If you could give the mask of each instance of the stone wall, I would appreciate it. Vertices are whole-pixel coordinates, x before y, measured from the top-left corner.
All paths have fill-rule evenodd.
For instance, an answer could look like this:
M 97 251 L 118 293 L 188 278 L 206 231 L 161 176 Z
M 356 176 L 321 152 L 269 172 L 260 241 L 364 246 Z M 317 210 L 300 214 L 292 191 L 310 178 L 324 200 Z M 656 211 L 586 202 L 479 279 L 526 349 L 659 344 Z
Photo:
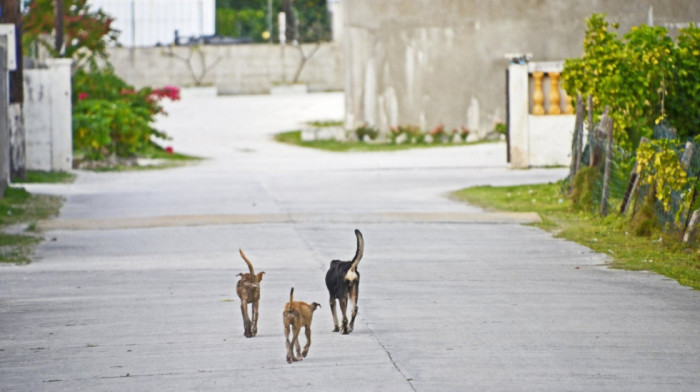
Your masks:
M 609 21 L 619 21 L 621 33 L 627 32 L 631 26 L 650 22 L 668 27 L 672 33 L 689 22 L 700 22 L 700 2 L 683 0 L 620 0 L 616 1 L 542 0 L 344 0 L 345 26 L 344 36 L 346 59 L 346 129 L 366 123 L 384 130 L 399 124 L 415 124 L 426 130 L 443 123 L 448 129 L 463 125 L 481 136 L 492 130 L 495 122 L 505 122 L 505 72 L 508 62 L 507 53 L 531 53 L 533 61 L 557 61 L 581 55 L 585 28 L 585 19 L 593 13 L 607 13 Z
M 167 85 L 186 87 L 199 84 L 216 86 L 220 94 L 251 94 L 268 93 L 273 85 L 285 82 L 291 82 L 302 58 L 299 49 L 295 47 L 266 44 L 245 44 L 241 45 L 215 45 L 137 48 L 109 48 L 110 60 L 117 74 L 136 87 L 160 87 Z M 305 65 L 299 78 L 300 82 L 307 84 L 310 91 L 330 91 L 343 89 L 344 76 L 341 46 L 331 43 L 324 43 Z M 308 44 L 301 47 L 307 56 L 313 49 L 314 45 Z

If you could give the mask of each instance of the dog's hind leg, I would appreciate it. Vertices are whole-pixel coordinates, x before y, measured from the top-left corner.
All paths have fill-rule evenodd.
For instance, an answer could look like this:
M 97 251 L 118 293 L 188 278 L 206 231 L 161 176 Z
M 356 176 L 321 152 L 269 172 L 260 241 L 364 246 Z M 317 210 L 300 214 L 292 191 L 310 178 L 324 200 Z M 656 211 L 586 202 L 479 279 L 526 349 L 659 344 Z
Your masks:
M 259 305 L 259 301 L 256 301 L 252 303 L 252 319 L 251 332 L 251 336 L 256 336 L 257 332 L 258 314 Z
M 306 344 L 303 351 L 302 352 L 302 356 L 305 358 L 307 356 L 311 343 L 311 330 L 309 325 L 307 325 L 306 327 L 305 325 Z
M 347 302 L 348 302 L 347 298 L 348 297 L 339 299 L 341 313 L 342 315 L 342 325 L 341 330 L 340 330 L 342 334 L 347 334 L 351 331 L 348 330 L 348 321 L 346 313 L 347 307 Z
M 333 332 L 339 332 L 340 330 L 338 322 L 338 320 L 336 312 L 336 300 L 332 295 L 330 298 L 330 306 L 332 313 L 334 324 L 334 328 Z
M 293 359 L 293 346 L 289 339 L 291 325 L 285 325 L 284 332 L 285 333 L 286 349 L 287 350 L 286 359 L 288 363 L 292 363 Z
M 294 325 L 294 331 L 293 344 L 296 348 L 297 355 L 295 361 L 300 361 L 303 359 L 302 354 L 301 347 L 299 341 L 299 334 L 301 330 L 301 326 L 298 321 Z
M 359 291 L 359 285 L 355 284 L 351 289 L 349 295 L 350 299 L 351 317 L 348 333 L 353 331 L 354 327 L 354 323 L 358 310 L 357 304 Z
M 250 319 L 248 315 L 248 310 L 247 303 L 245 299 L 241 299 L 241 308 L 244 326 L 244 336 L 248 337 L 252 337 L 251 332 L 251 323 Z

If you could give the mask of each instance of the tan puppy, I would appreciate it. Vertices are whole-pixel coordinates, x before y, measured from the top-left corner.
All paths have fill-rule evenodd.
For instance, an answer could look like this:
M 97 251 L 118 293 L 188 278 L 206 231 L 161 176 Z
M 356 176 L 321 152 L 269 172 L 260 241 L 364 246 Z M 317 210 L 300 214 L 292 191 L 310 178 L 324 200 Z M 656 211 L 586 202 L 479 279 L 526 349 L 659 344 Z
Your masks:
M 260 292 L 260 284 L 264 271 L 256 275 L 252 264 L 245 255 L 241 249 L 239 249 L 240 254 L 248 266 L 250 273 L 241 273 L 237 275 L 241 277 L 237 284 L 237 293 L 241 301 L 241 308 L 244 326 L 244 335 L 249 338 L 254 337 L 257 333 L 257 327 Z M 248 304 L 251 304 L 252 322 L 248 315 Z
M 299 301 L 294 302 L 293 297 L 294 288 L 292 287 L 290 293 L 290 300 L 285 306 L 283 314 L 283 320 L 287 352 L 286 357 L 288 363 L 301 360 L 307 356 L 311 342 L 311 327 L 313 312 L 321 305 L 315 302 L 311 304 Z M 307 341 L 303 351 L 301 351 L 298 336 L 303 325 L 305 332 Z M 294 357 L 293 351 L 296 346 L 297 357 Z M 293 336 L 291 340 L 288 339 L 291 332 Z

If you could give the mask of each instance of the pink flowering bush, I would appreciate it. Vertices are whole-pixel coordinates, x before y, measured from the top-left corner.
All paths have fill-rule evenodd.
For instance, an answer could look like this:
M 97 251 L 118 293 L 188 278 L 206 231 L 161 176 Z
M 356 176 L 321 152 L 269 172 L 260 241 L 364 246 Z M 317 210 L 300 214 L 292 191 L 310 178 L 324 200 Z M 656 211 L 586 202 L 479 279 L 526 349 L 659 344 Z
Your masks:
M 135 156 L 155 146 L 154 139 L 167 140 L 166 134 L 155 129 L 152 125 L 158 113 L 165 114 L 160 103 L 163 99 L 179 100 L 179 91 L 178 87 L 168 86 L 158 89 L 144 88 L 137 90 L 118 77 L 110 69 L 88 72 L 78 69 L 73 78 L 73 135 L 74 149 L 88 160 L 100 160 L 112 155 L 123 157 Z

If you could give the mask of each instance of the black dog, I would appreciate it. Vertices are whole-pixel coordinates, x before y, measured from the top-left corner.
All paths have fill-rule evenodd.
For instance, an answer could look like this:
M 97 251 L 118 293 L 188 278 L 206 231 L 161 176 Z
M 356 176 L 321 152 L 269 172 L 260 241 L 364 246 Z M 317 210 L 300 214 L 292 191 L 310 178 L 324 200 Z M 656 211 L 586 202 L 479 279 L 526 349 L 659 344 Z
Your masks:
M 354 329 L 354 323 L 358 309 L 357 305 L 360 276 L 357 267 L 363 255 L 364 247 L 363 236 L 359 230 L 355 230 L 357 241 L 357 248 L 356 253 L 352 261 L 345 261 L 335 260 L 331 261 L 329 270 L 327 272 L 325 280 L 330 296 L 330 305 L 334 322 L 334 333 L 339 331 L 345 334 L 349 334 Z M 339 326 L 338 319 L 336 315 L 336 298 L 339 302 L 343 318 L 342 327 Z M 347 304 L 349 299 L 352 310 L 351 319 L 349 325 L 346 314 Z

